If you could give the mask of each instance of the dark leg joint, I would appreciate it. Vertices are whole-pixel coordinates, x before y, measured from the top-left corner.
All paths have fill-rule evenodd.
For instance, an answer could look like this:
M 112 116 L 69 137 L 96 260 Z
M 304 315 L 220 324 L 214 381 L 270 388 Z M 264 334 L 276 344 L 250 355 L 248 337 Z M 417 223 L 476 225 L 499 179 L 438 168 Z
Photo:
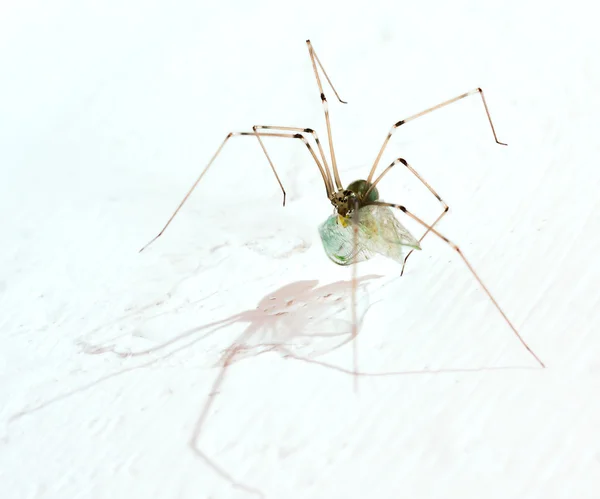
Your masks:
M 304 131 L 304 132 L 308 133 L 312 133 L 310 134 L 314 133 L 314 130 L 309 128 L 305 128 Z
M 395 128 L 396 128 L 404 124 L 406 122 L 403 120 L 401 120 L 395 124 L 394 127 Z
M 325 96 L 324 93 L 321 93 L 321 99 L 324 103 L 325 102 L 327 101 Z

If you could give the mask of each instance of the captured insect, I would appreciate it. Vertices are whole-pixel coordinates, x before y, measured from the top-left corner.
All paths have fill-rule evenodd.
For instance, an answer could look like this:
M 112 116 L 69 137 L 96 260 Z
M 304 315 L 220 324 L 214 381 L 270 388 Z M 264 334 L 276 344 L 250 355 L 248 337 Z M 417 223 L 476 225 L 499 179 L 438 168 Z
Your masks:
M 331 120 L 319 70 L 328 82 L 338 101 L 347 104 L 339 96 L 309 40 L 306 40 L 307 47 L 318 87 L 325 117 L 331 167 L 316 132 L 310 128 L 285 126 L 254 125 L 251 132 L 231 132 L 226 137 L 159 233 L 139 251 L 141 252 L 162 235 L 206 173 L 230 138 L 238 136 L 252 136 L 257 138 L 283 194 L 283 205 L 285 206 L 286 192 L 261 137 L 273 137 L 302 140 L 310 153 L 323 179 L 327 196 L 334 208 L 334 212 L 318 229 L 326 255 L 335 263 L 341 265 L 353 265 L 353 278 L 352 303 L 353 325 L 352 337 L 356 337 L 356 263 L 366 260 L 377 254 L 393 259 L 402 264 L 401 276 L 403 275 L 407 260 L 414 250 L 420 250 L 423 239 L 430 233 L 442 239 L 458 254 L 507 324 L 522 344 L 542 367 L 546 366 L 528 345 L 499 305 L 458 246 L 438 231 L 435 227 L 448 211 L 449 207 L 438 194 L 404 158 L 397 158 L 374 179 L 375 174 L 381 158 L 394 132 L 402 125 L 470 96 L 480 95 L 496 144 L 507 145 L 498 140 L 482 88 L 476 88 L 399 121 L 392 125 L 378 153 L 366 179 L 355 180 L 344 188 L 339 175 L 332 137 Z M 402 205 L 383 201 L 379 197 L 377 186 L 391 169 L 398 165 L 405 167 L 421 182 L 442 205 L 442 212 L 430 225 Z M 418 240 L 400 223 L 393 210 L 405 215 L 423 227 L 424 232 Z

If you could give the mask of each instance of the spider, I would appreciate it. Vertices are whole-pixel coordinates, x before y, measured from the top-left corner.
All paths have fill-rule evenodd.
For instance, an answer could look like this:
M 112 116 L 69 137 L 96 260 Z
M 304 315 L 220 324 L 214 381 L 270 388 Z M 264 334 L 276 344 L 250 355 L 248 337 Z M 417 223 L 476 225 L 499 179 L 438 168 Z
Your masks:
M 311 128 L 283 126 L 255 125 L 251 131 L 230 132 L 223 141 L 159 233 L 140 250 L 140 253 L 162 235 L 216 159 L 231 137 L 250 136 L 257 138 L 283 194 L 283 207 L 286 200 L 286 192 L 261 137 L 274 137 L 300 140 L 304 143 L 316 165 L 323 180 L 327 196 L 335 211 L 319 228 L 320 237 L 326 254 L 337 265 L 353 265 L 352 311 L 353 317 L 352 337 L 356 337 L 356 263 L 369 259 L 376 253 L 402 263 L 401 275 L 403 275 L 407 260 L 414 250 L 420 250 L 423 239 L 430 233 L 443 240 L 451 249 L 457 253 L 517 338 L 542 367 L 546 366 L 527 344 L 478 275 L 459 247 L 435 228 L 450 208 L 439 195 L 405 159 L 397 158 L 374 179 L 380 160 L 394 132 L 407 123 L 470 96 L 480 95 L 496 144 L 507 145 L 498 139 L 482 88 L 476 88 L 394 123 L 386 136 L 366 179 L 357 180 L 344 187 L 340 178 L 333 143 L 328 102 L 324 92 L 319 69 L 340 103 L 347 104 L 340 97 L 325 70 L 310 41 L 306 40 L 307 47 L 315 76 L 325 117 L 331 166 L 316 132 Z M 383 201 L 379 197 L 377 186 L 389 171 L 397 165 L 405 167 L 421 182 L 442 205 L 442 211 L 435 221 L 429 224 L 402 205 Z M 397 210 L 423 227 L 425 231 L 418 240 L 400 223 L 392 210 Z M 404 248 L 411 248 L 405 256 Z

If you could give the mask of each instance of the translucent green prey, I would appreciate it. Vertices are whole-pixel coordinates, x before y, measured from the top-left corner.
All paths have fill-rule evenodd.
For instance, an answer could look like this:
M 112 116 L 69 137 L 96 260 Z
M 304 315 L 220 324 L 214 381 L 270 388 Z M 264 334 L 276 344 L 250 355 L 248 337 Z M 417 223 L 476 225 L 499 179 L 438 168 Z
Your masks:
M 398 220 L 394 215 L 390 207 L 378 205 L 367 205 L 360 208 L 357 213 L 356 226 L 356 236 L 353 219 L 336 214 L 329 217 L 318 229 L 326 255 L 335 263 L 341 265 L 348 265 L 369 259 L 378 254 L 382 255 L 402 263 L 405 255 L 404 248 L 421 249 L 418 241 Z

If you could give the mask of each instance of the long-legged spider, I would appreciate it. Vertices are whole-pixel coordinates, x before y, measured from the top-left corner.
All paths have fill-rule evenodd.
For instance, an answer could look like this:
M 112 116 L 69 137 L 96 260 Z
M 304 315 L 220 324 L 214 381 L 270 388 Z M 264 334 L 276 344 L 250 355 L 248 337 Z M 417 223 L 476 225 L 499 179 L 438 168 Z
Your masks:
M 327 196 L 334 208 L 334 213 L 318 228 L 326 254 L 335 264 L 346 265 L 355 264 L 369 258 L 374 254 L 380 254 L 402 263 L 402 276 L 408 258 L 415 249 L 419 249 L 424 238 L 431 233 L 445 241 L 461 258 L 507 324 L 522 344 L 543 368 L 543 363 L 528 345 L 509 319 L 457 245 L 443 235 L 435 228 L 449 208 L 439 195 L 404 158 L 397 158 L 374 179 L 376 169 L 393 133 L 404 124 L 472 95 L 480 95 L 496 144 L 506 145 L 498 140 L 482 88 L 476 88 L 394 123 L 388 133 L 366 178 L 354 181 L 344 188 L 340 178 L 332 138 L 330 117 L 327 100 L 323 90 L 319 68 L 339 101 L 345 103 L 339 96 L 309 40 L 306 42 L 319 91 L 326 122 L 331 168 L 317 134 L 313 129 L 300 127 L 255 125 L 252 132 L 230 132 L 209 161 L 160 232 L 139 251 L 141 252 L 161 236 L 204 176 L 230 138 L 238 136 L 253 136 L 257 138 L 283 194 L 283 205 L 285 206 L 286 192 L 261 137 L 275 137 L 301 140 L 308 149 L 323 179 Z M 377 185 L 393 167 L 400 164 L 407 168 L 431 193 L 442 205 L 442 212 L 430 225 L 404 206 L 380 200 Z M 394 215 L 392 208 L 397 209 L 426 229 L 418 240 L 399 222 Z M 352 294 L 353 336 L 356 336 L 356 288 L 354 284 Z M 356 283 L 356 269 L 353 265 L 353 282 Z M 409 247 L 410 251 L 404 256 L 403 247 Z M 309 139 L 316 145 L 317 154 Z

